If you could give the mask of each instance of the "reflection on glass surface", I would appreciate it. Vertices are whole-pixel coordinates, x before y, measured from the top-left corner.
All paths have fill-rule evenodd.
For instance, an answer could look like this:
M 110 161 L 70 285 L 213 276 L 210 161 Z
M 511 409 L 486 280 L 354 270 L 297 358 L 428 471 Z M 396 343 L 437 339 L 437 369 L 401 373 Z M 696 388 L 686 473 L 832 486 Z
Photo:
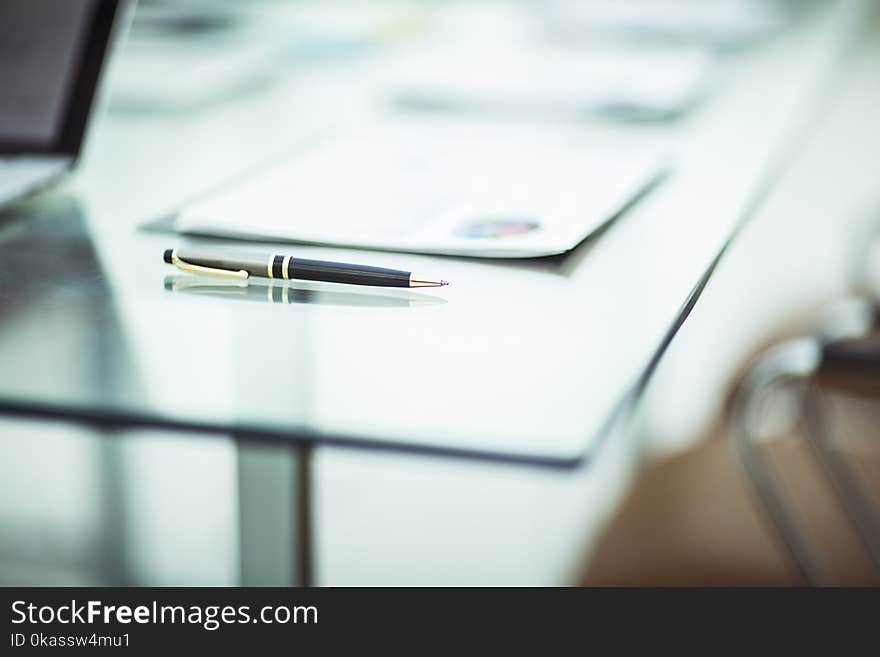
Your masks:
M 178 436 L 128 439 L 124 432 L 114 429 L 0 418 L 0 479 L 4 482 L 0 496 L 0 585 L 101 585 L 235 582 L 235 500 L 234 469 L 229 443 Z M 46 196 L 38 202 L 9 207 L 0 214 L 0 361 L 2 396 L 7 404 L 19 393 L 31 392 L 30 402 L 60 405 L 90 399 L 98 408 L 144 397 L 141 374 L 132 361 L 119 316 L 80 207 L 71 197 Z
M 13 394 L 18 390 L 37 390 L 49 397 L 56 395 L 78 397 L 85 395 L 110 399 L 138 396 L 140 389 L 137 373 L 129 359 L 107 281 L 102 271 L 79 206 L 70 198 L 56 197 L 34 205 L 22 217 L 12 207 L 0 218 L 0 361 L 11 380 L 7 379 L 4 392 Z
M 306 281 L 286 283 L 215 280 L 209 278 L 185 275 L 166 276 L 164 283 L 165 289 L 171 292 L 193 294 L 226 299 L 236 299 L 274 304 L 319 304 L 335 306 L 404 308 L 414 306 L 446 303 L 445 299 L 419 293 L 363 290 L 353 291 L 341 291 L 333 289 L 333 284 L 316 284 Z
M 113 307 L 106 303 L 107 287 L 77 203 L 69 198 L 55 198 L 23 217 L 12 207 L 0 216 L 0 354 L 7 392 L 28 387 L 49 391 L 89 390 L 92 395 L 111 397 L 123 391 L 137 394 L 137 377 L 124 376 L 120 370 L 123 342 Z M 125 498 L 120 477 L 120 450 L 116 442 L 95 440 L 95 433 L 63 427 L 2 422 L 4 455 L 15 466 L 19 484 L 3 495 L 7 502 L 32 508 L 30 516 L 17 520 L 9 508 L 0 509 L 0 521 L 9 531 L 0 549 L 0 560 L 18 563 L 3 575 L 7 582 L 39 583 L 39 561 L 48 560 L 58 568 L 53 581 L 74 582 L 119 581 L 122 565 L 120 531 Z M 68 499 L 72 499 L 68 521 L 59 528 L 51 508 L 43 508 L 34 500 Z M 52 539 L 31 546 L 40 532 L 48 532 Z

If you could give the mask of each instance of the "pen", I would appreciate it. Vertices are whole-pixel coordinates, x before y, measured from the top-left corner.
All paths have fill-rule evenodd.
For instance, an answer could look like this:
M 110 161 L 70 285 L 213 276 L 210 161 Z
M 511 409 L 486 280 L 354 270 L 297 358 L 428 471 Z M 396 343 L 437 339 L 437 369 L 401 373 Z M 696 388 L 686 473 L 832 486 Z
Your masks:
M 266 256 L 254 255 L 211 254 L 194 251 L 180 252 L 176 249 L 167 249 L 163 255 L 164 261 L 190 273 L 217 276 L 227 278 L 246 279 L 252 276 L 286 280 L 291 279 L 392 287 L 433 287 L 447 285 L 447 281 L 423 276 L 406 271 L 362 265 L 296 258 L 274 254 Z

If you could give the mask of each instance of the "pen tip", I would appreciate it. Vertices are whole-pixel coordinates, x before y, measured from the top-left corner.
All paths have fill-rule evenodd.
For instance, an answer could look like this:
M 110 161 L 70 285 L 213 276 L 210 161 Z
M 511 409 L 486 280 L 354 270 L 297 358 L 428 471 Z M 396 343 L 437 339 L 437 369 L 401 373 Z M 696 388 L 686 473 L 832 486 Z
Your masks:
M 163 258 L 166 263 L 171 264 L 172 264 L 172 257 L 173 249 L 166 249 L 163 254 Z
M 409 287 L 435 287 L 448 285 L 447 281 L 410 273 Z

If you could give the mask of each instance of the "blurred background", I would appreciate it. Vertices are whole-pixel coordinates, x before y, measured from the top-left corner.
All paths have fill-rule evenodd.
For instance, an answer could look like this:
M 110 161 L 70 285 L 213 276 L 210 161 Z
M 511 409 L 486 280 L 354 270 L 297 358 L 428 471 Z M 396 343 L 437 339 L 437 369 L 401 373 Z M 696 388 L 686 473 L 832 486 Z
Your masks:
M 850 3 L 860 18 L 821 102 L 824 116 L 721 258 L 701 297 L 660 363 L 641 401 L 626 441 L 609 449 L 609 468 L 560 474 L 449 460 L 321 448 L 314 454 L 315 584 L 802 583 L 802 575 L 741 471 L 737 476 L 731 428 L 736 390 L 764 348 L 795 338 L 819 336 L 828 324 L 825 309 L 846 298 L 872 299 L 879 250 L 864 252 L 880 226 L 880 76 L 880 30 L 876 3 Z M 310 119 L 316 130 L 334 121 L 365 122 L 378 111 L 406 115 L 482 116 L 501 122 L 578 123 L 600 133 L 686 144 L 719 106 L 716 94 L 738 76 L 750 75 L 755 59 L 824 14 L 832 0 L 348 0 L 139 0 L 131 8 L 101 90 L 101 103 L 81 165 L 92 174 L 71 188 L 88 198 L 89 186 L 113 180 L 116 147 L 183 135 L 209 141 L 228 116 L 252 110 L 254 131 L 227 137 L 240 146 L 238 169 L 246 171 L 294 144 L 267 145 L 264 128 L 303 118 L 311 98 L 319 98 Z M 0 418 L 0 585 L 236 585 L 242 582 L 237 448 L 233 441 L 140 430 L 109 436 L 69 425 Z M 871 438 L 880 438 L 880 401 L 862 391 L 844 412 L 858 437 L 859 463 L 873 462 Z M 872 527 L 835 531 L 809 516 L 815 504 L 800 513 L 825 552 L 847 560 Z M 160 199 L 189 197 L 181 182 L 145 173 Z M 855 572 L 830 569 L 848 583 L 877 582 L 869 557 Z M 812 398 L 787 399 L 776 416 L 799 417 Z M 879 499 L 872 474 L 861 485 L 870 517 Z M 821 475 L 804 475 L 788 496 L 810 495 Z M 675 533 L 676 541 L 652 560 L 644 552 Z M 864 320 L 846 338 L 871 335 L 874 320 Z M 347 101 L 328 113 L 326 102 L 342 91 Z M 733 482 L 719 501 L 712 498 L 724 476 Z M 293 116 L 277 98 L 296 99 L 300 110 Z M 170 210 L 158 201 L 143 218 Z M 729 537 L 739 527 L 742 546 Z

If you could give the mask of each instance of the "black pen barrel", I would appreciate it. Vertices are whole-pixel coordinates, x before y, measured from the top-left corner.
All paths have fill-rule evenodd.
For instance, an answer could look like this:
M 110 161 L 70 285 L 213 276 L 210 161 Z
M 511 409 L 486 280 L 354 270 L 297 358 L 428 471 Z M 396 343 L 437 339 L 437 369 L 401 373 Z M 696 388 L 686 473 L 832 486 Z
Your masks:
M 371 286 L 404 287 L 441 285 L 439 281 L 414 281 L 411 272 L 380 267 L 298 258 L 276 254 L 269 255 L 239 254 L 213 254 L 187 250 L 182 254 L 170 249 L 164 252 L 164 260 L 192 273 L 211 274 L 220 274 L 232 272 L 245 272 L 249 275 L 274 279 L 308 280 Z
M 288 265 L 288 277 L 294 279 L 377 286 L 394 287 L 410 287 L 410 272 L 385 268 L 297 258 L 290 258 Z

